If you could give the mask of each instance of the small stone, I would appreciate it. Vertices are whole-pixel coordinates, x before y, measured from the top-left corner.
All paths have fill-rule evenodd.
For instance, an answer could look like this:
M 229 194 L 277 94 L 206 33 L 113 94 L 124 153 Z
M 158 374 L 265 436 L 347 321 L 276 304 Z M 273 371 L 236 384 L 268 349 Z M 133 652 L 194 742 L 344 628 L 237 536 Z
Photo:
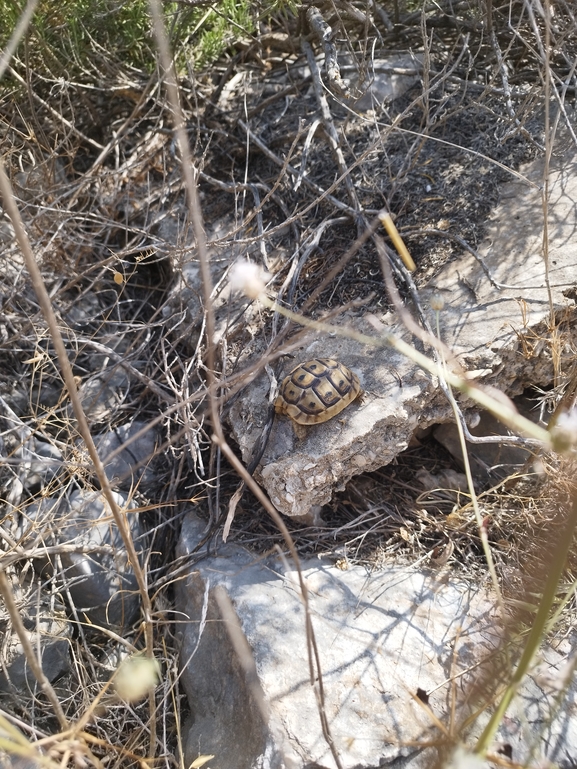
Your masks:
M 60 451 L 50 443 L 32 438 L 22 448 L 26 458 L 23 463 L 27 471 L 25 477 L 24 486 L 29 489 L 38 486 L 43 486 L 48 485 L 55 476 L 62 466 L 62 455 Z
M 42 589 L 25 584 L 20 586 L 19 579 L 12 579 L 12 588 L 15 600 L 18 607 L 29 639 L 42 666 L 43 672 L 51 682 L 68 672 L 70 667 L 69 644 L 71 628 L 66 616 L 63 603 Z M 24 692 L 35 689 L 36 679 L 30 668 L 18 635 L 13 630 L 3 607 L 0 611 L 0 630 L 3 636 L 2 652 L 6 667 L 0 673 L 0 691 L 9 692 L 15 688 Z M 6 636 L 8 627 L 11 632 Z
M 44 542 L 51 545 L 66 545 L 57 560 L 53 557 L 39 558 L 35 561 L 36 569 L 44 576 L 53 578 L 56 587 L 65 599 L 72 598 L 72 616 L 95 625 L 117 630 L 128 627 L 136 617 L 140 604 L 137 582 L 121 536 L 105 497 L 99 492 L 76 490 L 64 498 L 52 497 L 27 506 L 21 528 L 23 541 L 35 539 L 41 534 Z M 138 515 L 130 512 L 134 506 L 124 495 L 112 492 L 117 506 L 126 511 L 126 519 L 138 553 L 142 550 L 140 525 Z M 73 547 L 78 546 L 78 552 L 74 552 Z
M 136 421 L 120 426 L 96 439 L 97 450 L 104 465 L 109 480 L 117 484 L 118 489 L 129 491 L 137 487 L 142 491 L 154 490 L 156 479 L 153 467 L 156 449 L 159 442 L 159 434 L 156 427 L 147 427 L 147 422 Z M 128 445 L 108 461 L 107 456 L 124 445 Z M 146 430 L 138 439 L 130 441 L 133 437 L 143 429 Z
M 119 366 L 106 369 L 93 376 L 82 383 L 78 392 L 85 414 L 91 423 L 99 423 L 104 422 L 114 417 L 121 407 L 129 385 L 129 377 L 123 368 Z

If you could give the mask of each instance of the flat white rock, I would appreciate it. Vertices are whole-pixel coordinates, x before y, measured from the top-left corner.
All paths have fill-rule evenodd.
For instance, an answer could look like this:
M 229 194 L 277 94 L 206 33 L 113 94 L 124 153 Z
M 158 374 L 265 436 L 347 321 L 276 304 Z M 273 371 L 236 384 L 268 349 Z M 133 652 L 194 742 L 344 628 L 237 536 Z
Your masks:
M 324 559 L 307 559 L 303 564 L 315 637 L 321 664 L 327 722 L 343 769 L 381 766 L 401 759 L 416 768 L 431 766 L 436 756 L 429 742 L 447 743 L 435 720 L 451 730 L 451 704 L 455 703 L 455 730 L 479 703 L 472 696 L 474 682 L 483 679 L 492 687 L 496 682 L 495 665 L 477 667 L 494 652 L 500 641 L 499 619 L 492 594 L 482 585 L 473 585 L 449 573 L 436 574 L 412 567 L 397 567 L 371 573 L 361 566 L 342 570 Z M 193 711 L 186 738 L 186 765 L 202 754 L 214 754 L 213 769 L 337 767 L 323 733 L 317 705 L 318 681 L 310 683 L 303 603 L 295 571 L 273 558 L 262 560 L 235 545 L 227 545 L 216 555 L 199 561 L 186 580 L 177 582 L 178 625 L 181 642 L 182 683 Z M 576 705 L 575 686 L 550 725 L 549 716 L 555 701 L 530 678 L 508 712 L 493 750 L 509 744 L 514 762 L 524 762 L 534 740 L 537 754 L 562 763 L 567 755 L 577 755 L 577 719 L 566 717 Z M 217 584 L 225 587 L 231 598 L 254 657 L 259 682 L 271 710 L 268 723 L 263 723 L 212 594 Z M 190 515 L 184 522 L 179 555 L 191 555 L 199 539 L 199 523 Z M 547 649 L 545 670 L 552 676 L 565 659 L 563 651 Z M 477 719 L 467 733 L 456 732 L 472 748 L 487 717 Z M 417 700 L 419 692 L 428 694 L 428 707 Z

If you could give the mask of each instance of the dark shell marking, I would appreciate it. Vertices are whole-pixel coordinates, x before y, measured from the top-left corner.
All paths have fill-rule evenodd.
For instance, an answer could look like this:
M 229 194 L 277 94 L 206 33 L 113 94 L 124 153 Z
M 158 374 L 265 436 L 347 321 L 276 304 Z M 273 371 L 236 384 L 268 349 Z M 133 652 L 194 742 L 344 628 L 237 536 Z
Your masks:
M 338 414 L 362 393 L 358 377 L 345 366 L 334 359 L 313 359 L 295 367 L 283 381 L 275 405 L 276 413 L 289 415 L 296 423 L 306 425 L 318 424 L 327 421 Z

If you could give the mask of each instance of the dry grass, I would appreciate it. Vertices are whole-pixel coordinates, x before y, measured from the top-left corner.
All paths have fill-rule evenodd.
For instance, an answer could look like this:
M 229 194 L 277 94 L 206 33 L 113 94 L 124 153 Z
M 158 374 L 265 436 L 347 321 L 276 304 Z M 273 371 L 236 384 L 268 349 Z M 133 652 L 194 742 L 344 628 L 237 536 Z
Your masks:
M 199 236 L 187 209 L 181 166 L 182 146 L 174 142 L 171 106 L 156 69 L 141 70 L 120 60 L 110 64 L 96 48 L 91 78 L 73 80 L 42 70 L 19 48 L 0 92 L 0 133 L 5 150 L 4 163 L 94 435 L 136 420 L 158 430 L 157 447 L 149 458 L 156 479 L 151 488 L 136 479 L 127 493 L 150 534 L 141 561 L 151 615 L 122 639 L 110 633 L 95 637 L 81 622 L 69 640 L 72 670 L 52 689 L 69 730 L 41 691 L 6 698 L 0 713 L 43 750 L 38 763 L 110 766 L 181 764 L 179 728 L 182 718 L 172 611 L 171 580 L 180 578 L 184 565 L 173 560 L 180 519 L 193 505 L 207 521 L 207 535 L 218 541 L 229 499 L 239 482 L 224 432 L 217 443 L 211 439 L 232 399 L 264 365 L 285 352 L 296 330 L 276 315 L 226 296 L 227 269 L 238 254 L 250 255 L 272 271 L 279 302 L 313 317 L 355 302 L 356 313 L 389 306 L 369 222 L 382 207 L 391 210 L 418 266 L 416 284 L 421 285 L 465 244 L 475 249 L 502 184 L 525 161 L 554 148 L 557 122 L 574 142 L 565 104 L 576 88 L 577 25 L 571 4 L 559 2 L 549 24 L 534 4 L 522 1 L 484 16 L 475 3 L 400 12 L 396 31 L 381 18 L 370 24 L 333 19 L 339 47 L 362 66 L 371 67 L 371 50 L 412 48 L 423 55 L 422 81 L 381 111 L 361 116 L 339 98 L 327 104 L 322 127 L 306 136 L 322 104 L 314 67 L 307 74 L 293 17 L 279 18 L 257 40 L 245 38 L 208 72 L 181 74 L 180 99 L 199 182 L 214 288 L 208 300 L 198 275 Z M 47 545 L 47 521 L 36 521 L 24 539 L 21 526 L 37 502 L 78 488 L 101 488 L 90 460 L 79 450 L 81 428 L 67 393 L 54 342 L 7 217 L 0 221 L 0 408 L 2 564 L 16 591 L 16 607 L 26 604 L 39 581 L 33 562 Z M 408 469 L 418 461 L 433 471 L 437 463 L 425 446 L 408 452 L 395 465 L 356 479 L 334 500 L 323 530 L 288 526 L 299 553 L 318 552 L 375 568 L 393 558 L 480 573 L 485 570 L 479 528 L 467 498 L 420 499 Z M 544 478 L 529 477 L 492 490 L 481 498 L 481 508 L 506 600 L 516 599 L 521 624 L 548 568 L 551 539 L 564 527 L 574 469 L 550 460 Z M 148 703 L 126 706 L 105 688 L 123 653 L 145 649 L 162 663 L 162 684 Z M 255 516 L 253 500 L 239 508 L 232 532 L 235 539 L 262 553 L 287 540 L 265 513 Z M 32 468 L 39 446 L 51 446 L 58 467 L 43 481 L 44 462 Z M 558 359 L 557 385 L 568 379 L 567 361 Z M 54 602 L 57 585 L 52 577 L 42 587 Z M 576 566 L 571 559 L 563 581 L 571 586 Z M 207 342 L 206 321 L 213 323 L 217 343 Z M 54 561 L 66 551 L 62 542 L 49 553 Z M 567 632 L 570 621 L 566 614 L 556 632 Z

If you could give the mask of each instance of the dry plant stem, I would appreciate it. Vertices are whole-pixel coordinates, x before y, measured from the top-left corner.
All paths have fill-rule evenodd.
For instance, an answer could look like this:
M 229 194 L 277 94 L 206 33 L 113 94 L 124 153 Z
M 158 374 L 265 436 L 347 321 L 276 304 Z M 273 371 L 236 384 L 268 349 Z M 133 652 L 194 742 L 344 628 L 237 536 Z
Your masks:
M 1 529 L 0 536 L 4 539 L 6 539 L 11 546 L 11 550 L 9 554 L 3 554 L 2 559 L 2 567 L 5 568 L 20 561 L 29 561 L 36 558 L 42 558 L 48 555 L 59 555 L 64 553 L 87 554 L 92 554 L 99 553 L 113 555 L 115 550 L 110 546 L 85 547 L 70 545 L 59 545 L 50 547 L 42 546 L 24 549 L 20 546 L 16 546 L 12 547 L 10 538 L 4 535 L 8 533 Z
M 540 185 L 530 180 L 521 173 L 482 153 L 441 138 L 432 136 L 422 131 L 416 131 L 404 128 L 400 125 L 404 118 L 408 115 L 415 105 L 422 103 L 424 98 L 441 84 L 444 80 L 448 79 L 458 64 L 458 60 L 453 63 L 450 70 L 445 74 L 433 80 L 426 94 L 419 94 L 407 108 L 391 123 L 365 118 L 360 114 L 352 109 L 344 102 L 340 102 L 340 106 L 349 111 L 358 119 L 364 120 L 375 126 L 384 129 L 383 134 L 364 151 L 361 156 L 351 166 L 349 171 L 351 171 L 364 161 L 366 157 L 380 147 L 388 134 L 394 131 L 398 131 L 409 136 L 413 136 L 422 141 L 432 141 L 450 147 L 459 149 L 465 153 L 481 159 L 499 168 L 535 189 L 540 190 Z M 327 191 L 331 192 L 336 188 L 342 179 L 338 179 Z M 465 53 L 464 49 L 459 58 Z
M 557 97 L 560 109 L 555 119 L 555 129 L 553 133 L 554 136 L 562 114 L 564 118 L 565 126 L 569 132 L 574 143 L 577 147 L 577 136 L 572 125 L 572 121 L 568 115 L 565 107 L 566 95 L 568 89 L 577 69 L 577 58 L 573 63 L 570 71 L 566 77 L 563 85 L 562 94 Z
M 114 679 L 114 676 L 107 681 L 94 698 L 70 731 L 73 738 L 78 738 L 88 724 L 94 713 L 98 712 L 99 704 L 111 685 Z
M 262 187 L 266 193 L 265 197 L 261 203 L 255 200 L 255 207 L 252 212 L 242 219 L 242 224 L 238 227 L 236 231 L 231 232 L 228 237 L 234 237 L 236 232 L 245 231 L 251 220 L 256 216 L 260 217 L 259 232 L 258 238 L 260 248 L 265 250 L 265 243 L 262 237 L 262 210 L 270 198 L 275 202 L 283 212 L 285 216 L 285 221 L 287 225 L 290 218 L 290 214 L 283 201 L 275 194 L 277 189 L 280 187 L 286 177 L 286 170 L 289 166 L 290 161 L 300 140 L 303 129 L 299 128 L 287 153 L 280 171 L 271 189 L 262 184 L 258 185 L 252 184 L 242 184 L 241 188 L 250 188 L 258 196 L 257 187 Z M 250 155 L 249 138 L 247 134 L 247 165 Z M 248 164 L 245 169 L 245 174 L 248 174 Z M 270 230 L 267 230 L 267 235 L 270 235 Z
M 562 600 L 557 603 L 555 612 L 552 614 L 545 632 L 545 636 L 552 632 L 557 625 L 565 610 L 568 604 L 573 600 L 577 593 L 577 580 L 575 580 Z M 577 656 L 576 658 L 576 665 L 577 663 Z
M 320 659 L 313 629 L 308 598 L 308 589 L 304 580 L 298 554 L 290 533 L 280 515 L 259 486 L 250 475 L 225 441 L 221 448 L 223 453 L 254 495 L 271 516 L 285 540 L 297 571 L 305 613 L 305 617 L 307 637 L 307 647 L 309 662 L 309 671 L 311 686 L 317 683 L 319 687 L 316 691 L 323 731 L 338 769 L 342 769 L 342 764 L 331 735 L 329 726 L 326 719 L 324 689 Z M 217 443 L 217 437 L 213 435 L 213 440 Z
M 296 85 L 291 85 L 271 95 L 270 97 L 259 100 L 256 106 L 246 111 L 245 116 L 249 120 L 257 114 L 261 114 L 264 109 L 279 100 L 284 98 L 288 95 L 296 92 L 297 88 Z
M 307 135 L 301 151 L 301 162 L 299 175 L 293 186 L 293 192 L 296 192 L 300 186 L 304 178 L 306 168 L 308 164 L 308 157 L 313 138 L 319 125 L 322 123 L 317 117 L 311 124 L 307 132 Z
M 452 365 L 458 367 L 460 374 L 464 373 L 460 365 L 451 350 L 440 339 L 439 335 L 435 336 L 423 311 L 419 308 L 423 327 L 419 326 L 401 299 L 393 278 L 391 263 L 387 249 L 384 242 L 380 236 L 376 235 L 373 238 L 378 253 L 382 272 L 388 296 L 406 329 L 418 339 L 431 348 L 446 361 L 450 361 Z
M 421 140 L 427 140 L 439 143 L 453 148 L 457 147 L 466 153 L 482 159 L 487 162 L 500 168 L 534 189 L 540 189 L 539 185 L 524 176 L 520 173 L 491 158 L 471 149 L 462 147 L 452 142 L 400 127 L 399 123 L 415 104 L 422 100 L 419 96 L 391 125 L 380 122 L 376 124 L 385 130 L 383 134 L 368 147 L 350 166 L 346 171 L 344 175 L 340 175 L 325 191 L 306 177 L 302 178 L 305 185 L 317 193 L 319 197 L 287 221 L 268 230 L 266 234 L 271 235 L 300 219 L 323 200 L 327 200 L 344 213 L 349 214 L 354 220 L 359 213 L 331 195 L 354 169 L 360 166 L 371 153 L 378 149 L 387 135 L 394 131 L 398 131 L 415 137 Z M 254 134 L 243 121 L 239 119 L 238 124 L 266 156 L 278 165 L 284 168 L 298 179 L 299 173 L 293 166 L 288 165 L 270 150 L 265 143 Z M 244 239 L 243 243 L 247 244 L 258 241 L 258 237 Z M 375 213 L 366 209 L 365 213 Z M 347 107 L 342 102 L 340 106 Z M 364 233 L 358 237 L 364 238 Z M 355 117 L 361 117 L 355 113 Z
M 36 757 L 37 752 L 18 728 L 17 729 L 13 722 L 26 727 L 31 731 L 29 725 L 23 725 L 20 719 L 10 718 L 9 714 L 4 715 L 1 711 L 0 714 L 0 749 L 4 749 L 9 753 L 13 752 L 18 755 L 22 755 L 30 757 L 32 756 Z
M 138 584 L 144 616 L 147 655 L 153 658 L 153 642 L 152 611 L 145 577 L 140 565 L 137 553 L 123 514 L 116 501 L 102 463 L 100 459 L 87 422 L 78 394 L 74 377 L 57 321 L 45 284 L 35 259 L 7 177 L 2 163 L 0 161 L 0 192 L 6 212 L 10 218 L 36 294 L 45 319 L 56 351 L 63 377 L 78 425 L 78 429 L 87 448 L 103 493 L 108 503 L 124 544 Z
M 202 280 L 206 315 L 205 319 L 206 325 L 209 396 L 211 407 L 211 416 L 216 416 L 219 424 L 218 411 L 214 405 L 216 401 L 214 391 L 214 315 L 211 309 L 212 283 L 208 261 L 206 238 L 203 225 L 193 160 L 186 132 L 186 125 L 181 106 L 177 82 L 163 19 L 161 6 L 158 0 L 150 0 L 149 5 L 153 23 L 155 38 L 163 70 L 166 90 L 173 113 L 174 129 L 181 154 L 181 168 L 187 193 L 189 213 L 196 239 Z
M 391 124 L 384 123 L 380 121 L 376 124 L 380 127 L 391 130 L 395 130 L 407 135 L 412 136 L 453 148 L 459 149 L 464 153 L 481 159 L 486 162 L 499 168 L 519 180 L 533 189 L 540 190 L 540 185 L 534 182 L 519 172 L 492 158 L 482 153 L 466 147 L 463 147 L 453 142 L 436 137 L 427 135 L 417 131 L 400 127 L 396 121 Z
M 482 518 L 474 485 L 464 432 L 462 426 L 462 414 L 456 402 L 451 388 L 446 385 L 445 392 L 453 411 L 463 457 L 463 461 L 468 487 L 486 562 L 497 598 L 497 603 L 501 612 L 501 616 L 505 616 L 505 609 L 493 558 L 488 539 L 487 530 L 483 523 Z M 437 335 L 440 339 L 439 315 L 437 311 Z M 442 359 L 443 377 L 446 371 L 446 361 Z
M 285 280 L 277 293 L 277 301 L 281 302 L 286 290 L 287 296 L 286 302 L 289 306 L 293 306 L 294 296 L 301 272 L 312 253 L 317 249 L 326 228 L 345 223 L 349 221 L 347 217 L 338 217 L 331 219 L 327 219 L 320 224 L 306 242 L 301 244 L 297 249 L 293 258 L 289 272 Z M 273 333 L 273 339 L 277 334 L 278 315 L 274 314 L 272 327 Z M 297 261 L 297 256 L 300 250 L 300 256 Z
M 339 177 L 326 191 L 305 176 L 302 180 L 304 184 L 320 196 L 312 203 L 294 218 L 300 218 L 311 209 L 317 206 L 320 201 L 326 198 L 330 203 L 340 210 L 347 213 L 354 218 L 357 214 L 357 211 L 339 200 L 329 193 L 337 189 L 340 183 L 343 179 L 343 176 Z M 287 171 L 297 178 L 300 176 L 299 171 L 289 164 L 288 165 L 283 161 L 274 153 L 253 133 L 243 121 L 239 119 L 238 124 L 241 129 L 246 132 L 250 138 L 266 156 L 278 165 L 282 167 L 286 166 Z M 289 222 L 283 222 L 277 229 L 284 229 Z M 346 173 L 347 177 L 350 173 L 350 169 Z M 268 233 L 275 232 L 272 228 Z
M 402 260 L 407 270 L 413 272 L 416 270 L 416 266 L 389 213 L 384 210 L 379 216 L 379 218 L 386 230 Z
M 178 685 L 179 675 L 177 670 L 174 675 L 170 666 L 166 672 L 168 691 L 172 705 L 172 712 L 175 716 L 175 725 L 177 749 L 177 760 L 178 769 L 187 769 L 184 759 L 183 738 L 182 731 L 183 719 L 180 704 L 180 699 L 178 696 Z M 169 660 L 170 654 L 166 645 L 166 641 L 164 638 L 162 641 L 165 659 Z M 168 750 L 164 752 L 168 756 Z
M 338 64 L 336 47 L 333 41 L 333 33 L 332 29 L 325 20 L 317 7 L 310 6 L 306 13 L 306 18 L 310 26 L 320 43 L 323 45 L 325 57 L 325 71 L 329 82 L 337 93 L 345 97 L 349 95 L 346 85 L 341 78 L 340 69 Z
M 31 20 L 39 0 L 29 0 L 5 48 L 0 57 L 0 80 L 1 80 L 9 64 L 9 62 L 26 30 Z
M 0 591 L 14 627 L 22 645 L 26 659 L 40 687 L 50 702 L 58 719 L 61 729 L 68 729 L 68 722 L 55 692 L 48 679 L 44 673 L 28 636 L 18 609 L 15 602 L 11 586 L 4 570 L 0 568 Z
M 182 169 L 187 195 L 189 212 L 196 239 L 203 286 L 207 345 L 207 364 L 206 371 L 209 405 L 213 430 L 213 440 L 237 472 L 274 520 L 287 544 L 297 570 L 305 611 L 306 631 L 310 678 L 312 687 L 317 681 L 321 723 L 326 720 L 324 709 L 324 693 L 320 660 L 312 626 L 307 589 L 295 545 L 280 515 L 229 447 L 223 432 L 218 407 L 219 402 L 215 378 L 214 317 L 212 302 L 212 283 L 205 237 L 191 151 L 186 132 L 177 83 L 159 0 L 149 0 L 155 38 L 166 79 L 167 92 L 173 113 L 176 137 L 182 157 Z M 338 769 L 343 768 L 332 739 L 327 740 Z
M 439 236 L 444 238 L 453 240 L 470 253 L 479 263 L 492 286 L 498 289 L 518 289 L 519 287 L 505 284 L 501 284 L 495 281 L 486 263 L 476 250 L 471 247 L 465 240 L 452 233 L 428 227 L 424 229 L 418 228 L 412 228 L 402 231 L 406 234 L 416 232 L 425 236 L 431 234 Z M 537 286 L 534 288 L 542 288 Z
M 226 625 L 226 629 L 240 664 L 244 671 L 249 689 L 260 712 L 264 724 L 268 723 L 270 715 L 270 709 L 260 683 L 254 657 L 244 633 L 240 622 L 231 600 L 228 594 L 223 586 L 219 585 L 215 588 L 214 595 L 222 617 Z
M 565 530 L 560 535 L 549 564 L 549 571 L 537 613 L 535 617 L 520 660 L 502 699 L 484 730 L 475 748 L 476 753 L 485 755 L 493 739 L 497 729 L 522 680 L 529 670 L 532 661 L 538 650 L 548 624 L 548 620 L 554 603 L 561 578 L 565 569 L 568 555 L 572 546 L 577 526 L 577 493 L 573 498 Z
M 68 128 L 75 135 L 83 141 L 86 142 L 100 151 L 104 149 L 102 145 L 86 136 L 81 132 L 68 120 L 43 99 L 37 95 L 35 91 L 31 91 L 32 97 L 43 107 L 50 112 L 50 114 Z M 9 67 L 10 75 L 16 79 L 20 84 L 25 86 L 27 85 L 26 80 L 19 75 L 12 67 Z
M 13 714 L 0 708 L 0 726 L 7 732 L 11 732 L 10 725 L 17 728 L 14 734 L 15 739 L 22 742 L 23 745 L 25 738 L 17 731 L 18 729 L 33 736 L 37 739 L 46 737 L 46 733 L 31 725 L 28 721 L 24 721 Z
M 543 285 L 515 285 L 500 283 L 495 280 L 492 275 L 488 266 L 481 255 L 463 239 L 453 233 L 428 227 L 424 228 L 416 227 L 411 227 L 403 230 L 404 234 L 412 234 L 417 233 L 421 235 L 427 236 L 431 234 L 439 236 L 449 240 L 453 240 L 472 255 L 478 262 L 481 266 L 487 278 L 493 287 L 500 290 L 542 290 Z M 574 284 L 570 283 L 565 283 L 561 284 L 549 284 L 553 287 L 568 287 Z
M 22 762 L 11 761 L 9 765 L 16 766 L 16 765 L 33 766 L 35 767 L 40 766 L 50 769 L 60 769 L 60 766 L 45 756 L 41 754 L 31 745 L 23 745 L 16 743 L 9 739 L 4 738 L 0 738 L 0 749 L 4 750 L 9 756 L 18 756 L 22 758 Z
M 505 103 L 508 114 L 515 126 L 515 129 L 509 129 L 508 134 L 514 134 L 518 129 L 524 137 L 532 143 L 535 143 L 533 139 L 527 130 L 520 122 L 515 113 L 507 72 L 507 67 L 496 35 L 493 28 L 490 32 L 490 40 L 497 60 L 505 97 Z M 542 151 L 543 148 L 537 145 Z
M 552 16 L 551 11 L 550 0 L 540 5 L 541 10 L 546 12 L 541 15 L 545 22 L 545 44 L 541 38 L 540 27 L 536 19 L 532 4 L 527 0 L 523 0 L 523 4 L 525 8 L 533 30 L 539 54 L 545 70 L 543 75 L 544 85 L 544 98 L 547 110 L 549 108 L 553 75 L 550 65 L 551 39 L 551 20 Z M 553 95 L 557 103 L 559 108 L 564 115 L 567 127 L 574 141 L 576 140 L 575 134 L 572 128 L 572 120 L 567 114 L 563 98 L 559 93 L 557 88 L 553 86 Z M 546 132 L 546 141 L 549 135 Z M 527 42 L 523 40 L 525 46 Z
M 378 215 L 372 221 L 355 240 L 351 246 L 328 273 L 325 276 L 321 282 L 303 304 L 301 312 L 307 312 L 328 285 L 353 257 L 357 252 L 372 236 L 380 225 L 380 220 Z
M 417 292 L 410 275 L 404 276 L 411 292 L 411 296 L 421 317 L 422 328 L 414 321 L 412 316 L 402 301 L 394 281 L 392 271 L 393 255 L 389 255 L 389 251 L 381 237 L 375 234 L 373 239 L 378 252 L 384 279 L 388 295 L 400 318 L 407 329 L 416 337 L 432 348 L 436 364 L 442 363 L 443 370 L 446 371 L 448 359 L 456 367 L 460 375 L 464 374 L 459 363 L 451 351 L 441 340 L 438 327 L 435 335 L 419 302 Z M 501 436 L 492 436 L 488 439 L 472 436 L 468 428 L 463 414 L 453 397 L 445 378 L 441 376 L 438 383 L 452 406 L 461 432 L 466 436 L 467 440 L 475 443 L 508 442 Z M 513 436 L 511 443 L 516 444 L 526 444 L 528 439 L 517 436 Z
M 92 165 L 90 169 L 84 173 L 80 184 L 68 204 L 71 210 L 75 204 L 87 185 L 91 183 L 96 173 L 112 150 L 119 145 L 121 140 L 124 136 L 133 126 L 133 121 L 152 94 L 154 90 L 154 73 L 150 78 L 131 113 L 118 130 L 114 132 L 114 136 L 102 150 Z
M 401 299 L 393 279 L 392 272 L 385 244 L 379 236 L 375 235 L 373 238 L 379 255 L 382 270 L 388 295 L 406 328 L 415 336 L 433 349 L 437 364 L 441 359 L 444 363 L 443 367 L 446 371 L 446 363 L 449 359 L 452 364 L 457 366 L 461 376 L 464 374 L 459 363 L 455 358 L 451 350 L 442 342 L 439 331 L 435 336 L 421 308 L 418 308 L 422 317 L 423 329 L 415 322 Z M 468 442 L 479 444 L 494 443 L 527 446 L 528 442 L 535 443 L 535 441 L 521 436 L 473 436 L 469 430 L 462 412 L 452 397 L 450 389 L 443 376 L 439 378 L 440 385 L 448 400 L 454 404 L 460 428 Z M 541 446 L 541 441 L 536 441 L 537 445 Z
M 375 0 L 371 0 L 370 4 L 373 10 L 387 30 L 390 33 L 394 31 L 394 25 L 387 13 L 380 3 Z
M 231 194 L 237 194 L 241 191 L 249 190 L 258 196 L 258 190 L 261 189 L 266 193 L 264 199 L 256 205 L 254 209 L 242 220 L 242 224 L 230 233 L 227 237 L 232 237 L 237 233 L 243 231 L 254 218 L 260 215 L 267 202 L 271 199 L 280 207 L 284 206 L 282 202 L 275 193 L 284 178 L 284 169 L 281 169 L 272 187 L 262 184 L 250 184 L 241 182 L 227 183 L 210 176 L 204 171 L 199 171 L 199 177 L 203 180 L 220 189 Z M 287 166 L 293 150 L 298 139 L 298 135 L 294 140 L 293 145 L 287 154 Z M 289 219 L 289 213 L 283 207 L 283 211 Z
M 361 208 L 351 177 L 350 171 L 347 167 L 342 150 L 340 146 L 339 139 L 330 110 L 321 79 L 316 60 L 310 45 L 307 41 L 303 39 L 301 45 L 302 49 L 306 56 L 308 64 L 312 74 L 314 88 L 316 97 L 321 113 L 324 127 L 342 178 L 344 180 L 350 202 L 354 211 L 360 212 Z
M 555 322 L 554 306 L 550 281 L 549 237 L 548 216 L 550 165 L 553 146 L 550 123 L 550 89 L 551 85 L 550 52 L 550 35 L 551 17 L 550 0 L 544 0 L 545 20 L 545 81 L 544 85 L 545 93 L 545 137 L 546 149 L 544 162 L 542 196 L 543 220 L 543 234 L 542 245 L 545 268 L 545 281 L 547 288 L 549 303 L 551 329 L 553 330 Z M 554 385 L 558 383 L 558 373 L 556 369 Z

